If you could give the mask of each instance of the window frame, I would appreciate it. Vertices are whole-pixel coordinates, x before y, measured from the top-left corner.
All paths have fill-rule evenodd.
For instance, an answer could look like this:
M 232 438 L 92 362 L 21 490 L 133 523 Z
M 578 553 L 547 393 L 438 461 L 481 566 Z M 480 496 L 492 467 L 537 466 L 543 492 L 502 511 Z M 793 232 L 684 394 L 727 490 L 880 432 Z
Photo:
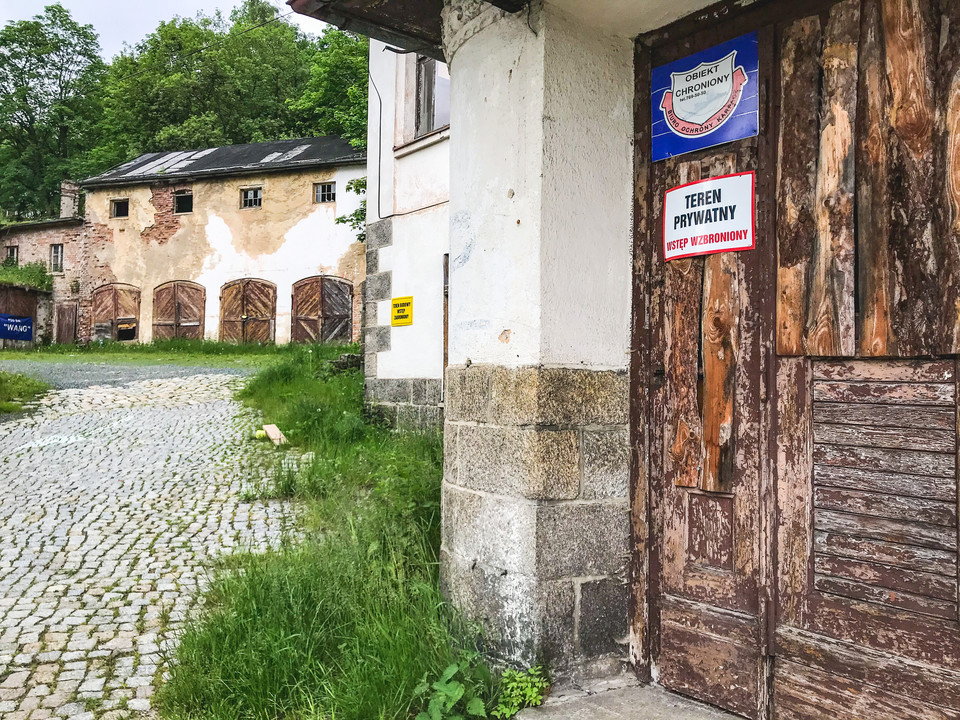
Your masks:
M 178 215 L 184 215 L 193 213 L 194 209 L 193 198 L 193 194 L 192 190 L 180 190 L 173 193 L 173 214 Z M 177 206 L 178 201 L 182 198 L 190 198 L 190 210 L 179 210 Z
M 64 272 L 64 243 L 52 243 L 50 246 L 50 256 L 49 265 L 51 274 Z M 59 262 L 55 263 L 54 259 L 57 254 Z
M 435 129 L 435 91 L 437 71 L 437 61 L 433 58 L 419 54 L 416 58 L 415 71 L 415 107 L 414 140 L 432 133 Z
M 110 203 L 110 218 L 128 218 L 130 214 L 130 201 L 129 197 L 124 197 L 122 198 L 111 198 Z M 126 203 L 126 213 L 121 215 L 117 213 L 117 203 Z
M 336 181 L 330 181 L 328 182 L 318 182 L 313 184 L 314 195 L 313 199 L 315 204 L 323 204 L 336 202 Z M 325 188 L 330 188 L 329 197 L 324 199 Z
M 12 258 L 15 266 L 19 266 L 19 245 L 5 245 L 6 251 L 4 257 L 4 263 L 5 263 Z
M 258 186 L 240 187 L 240 209 L 258 209 L 262 207 L 264 194 L 262 185 Z M 246 193 L 258 193 L 251 204 L 247 204 Z

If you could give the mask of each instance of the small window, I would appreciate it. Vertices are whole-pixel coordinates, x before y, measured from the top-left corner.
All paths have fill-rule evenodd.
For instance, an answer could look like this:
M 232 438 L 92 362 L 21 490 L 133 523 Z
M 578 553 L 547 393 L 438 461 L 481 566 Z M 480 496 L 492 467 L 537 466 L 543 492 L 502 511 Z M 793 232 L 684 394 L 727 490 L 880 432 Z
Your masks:
M 185 214 L 193 212 L 193 196 L 191 191 L 179 191 L 174 194 L 174 214 Z
M 50 247 L 50 272 L 55 273 L 59 273 L 63 272 L 63 268 L 64 248 L 63 244 L 52 244 Z
M 129 199 L 125 198 L 123 199 L 116 199 L 111 201 L 111 217 L 116 218 L 129 217 Z
M 420 137 L 449 125 L 450 121 L 450 78 L 447 66 L 429 57 L 419 56 L 417 60 L 416 81 L 416 100 L 415 137 Z
M 8 266 L 14 266 L 18 265 L 19 256 L 18 255 L 18 246 L 7 246 L 6 249 L 5 261 L 4 264 Z
M 335 183 L 314 183 L 315 203 L 325 203 L 334 202 L 336 199 L 336 187 Z
M 255 188 L 241 189 L 241 208 L 258 208 L 262 206 L 262 188 L 259 187 Z

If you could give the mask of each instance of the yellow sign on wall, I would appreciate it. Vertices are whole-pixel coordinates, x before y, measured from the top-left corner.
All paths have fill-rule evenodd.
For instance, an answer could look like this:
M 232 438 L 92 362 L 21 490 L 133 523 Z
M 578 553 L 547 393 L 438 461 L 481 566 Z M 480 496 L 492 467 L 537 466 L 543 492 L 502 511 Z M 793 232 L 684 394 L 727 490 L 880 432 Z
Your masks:
M 413 296 L 392 298 L 392 307 L 391 326 L 408 326 L 413 324 Z

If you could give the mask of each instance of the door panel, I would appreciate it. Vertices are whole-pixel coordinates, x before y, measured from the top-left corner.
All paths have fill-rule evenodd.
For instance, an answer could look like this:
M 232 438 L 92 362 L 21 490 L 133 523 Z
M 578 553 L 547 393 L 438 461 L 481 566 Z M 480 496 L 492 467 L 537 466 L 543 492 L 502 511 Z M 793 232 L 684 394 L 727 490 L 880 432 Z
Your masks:
M 154 339 L 184 338 L 203 339 L 205 304 L 205 289 L 198 284 L 186 281 L 174 281 L 157 287 L 154 292 Z
M 95 339 L 106 340 L 132 341 L 138 339 L 138 332 L 140 309 L 140 289 L 130 285 L 115 283 L 102 286 L 94 291 L 92 300 L 93 332 Z
M 221 317 L 220 328 L 220 339 L 224 342 L 243 342 L 243 326 L 244 304 L 243 300 L 244 290 L 243 281 L 236 281 L 225 285 L 221 288 L 220 305 L 220 313 Z
M 293 286 L 292 307 L 292 340 L 296 342 L 309 343 L 318 342 L 320 338 L 321 310 L 321 276 L 300 280 Z
M 352 339 L 353 313 L 353 287 L 348 281 L 338 278 L 324 276 L 322 286 L 322 305 L 321 340 L 325 342 L 348 342 Z
M 78 305 L 76 302 L 58 303 L 56 309 L 56 342 L 60 344 L 70 344 L 75 342 L 77 338 L 77 325 Z
M 221 290 L 221 340 L 228 342 L 275 342 L 276 288 L 272 283 L 255 279 L 243 279 L 225 284 Z
M 167 283 L 156 288 L 154 292 L 153 311 L 153 336 L 155 340 L 165 340 L 177 337 L 176 283 Z

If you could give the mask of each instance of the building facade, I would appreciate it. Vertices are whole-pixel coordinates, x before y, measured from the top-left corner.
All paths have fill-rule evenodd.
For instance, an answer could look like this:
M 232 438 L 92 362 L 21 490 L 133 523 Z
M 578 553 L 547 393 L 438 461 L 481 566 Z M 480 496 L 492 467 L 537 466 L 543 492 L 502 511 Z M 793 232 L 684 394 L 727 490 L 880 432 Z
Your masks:
M 348 183 L 364 175 L 365 157 L 339 138 L 308 138 L 194 151 L 147 154 L 84 182 L 85 206 L 83 218 L 76 217 L 76 206 L 66 201 L 64 219 L 14 226 L 2 231 L 6 254 L 15 254 L 20 262 L 43 261 L 53 274 L 57 342 L 101 340 L 142 341 L 182 337 L 241 342 L 274 342 L 359 339 L 365 266 L 364 246 L 349 227 L 334 220 L 357 209 L 364 196 L 346 190 Z
M 609 673 L 624 665 L 640 676 L 749 718 L 951 718 L 960 715 L 960 616 L 958 612 L 957 311 L 960 288 L 957 178 L 960 113 L 960 5 L 936 0 L 774 0 L 743 2 L 445 0 L 293 0 L 293 8 L 447 61 L 451 73 L 449 366 L 446 373 L 442 575 L 448 597 L 486 627 L 499 655 L 516 663 L 548 662 L 561 674 Z M 750 185 L 737 202 L 744 229 L 674 233 L 686 223 L 717 222 L 712 204 L 746 176 Z M 673 252 L 740 238 L 749 231 L 752 247 L 713 254 Z M 698 218 L 667 214 L 676 191 Z M 751 128 L 732 137 L 713 132 L 735 117 Z
M 449 256 L 449 74 L 445 64 L 425 55 L 391 53 L 391 46 L 375 40 L 370 45 L 369 137 L 368 142 L 368 203 L 366 312 L 364 321 L 366 392 L 367 403 L 400 427 L 441 427 L 442 421 L 443 374 L 446 363 L 447 287 Z M 394 318 L 394 302 L 403 316 Z

